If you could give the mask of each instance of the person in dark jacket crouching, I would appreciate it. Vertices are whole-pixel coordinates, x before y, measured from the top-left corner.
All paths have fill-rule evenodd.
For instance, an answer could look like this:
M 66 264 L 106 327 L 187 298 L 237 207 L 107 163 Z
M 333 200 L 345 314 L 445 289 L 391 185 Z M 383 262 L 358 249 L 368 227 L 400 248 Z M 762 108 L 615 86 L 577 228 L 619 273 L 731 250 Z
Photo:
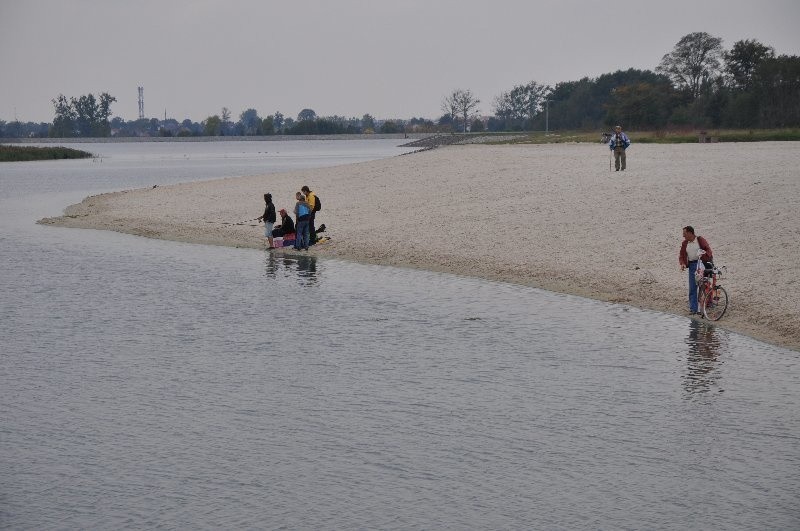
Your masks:
M 282 219 L 281 224 L 273 229 L 272 234 L 275 237 L 282 237 L 288 234 L 292 234 L 295 232 L 295 228 L 293 219 L 287 213 L 286 209 L 281 209 L 279 213 Z

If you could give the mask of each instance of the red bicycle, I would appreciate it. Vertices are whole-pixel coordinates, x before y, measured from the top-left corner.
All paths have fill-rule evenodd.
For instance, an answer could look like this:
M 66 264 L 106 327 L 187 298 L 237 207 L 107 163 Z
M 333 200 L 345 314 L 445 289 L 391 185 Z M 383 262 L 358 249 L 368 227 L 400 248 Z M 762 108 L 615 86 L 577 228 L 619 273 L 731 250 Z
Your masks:
M 712 264 L 710 268 L 707 268 L 698 275 L 697 286 L 698 284 L 699 305 L 704 316 L 711 321 L 717 321 L 721 319 L 725 313 L 729 301 L 727 293 L 720 283 L 724 272 L 727 274 L 725 266 L 718 267 Z

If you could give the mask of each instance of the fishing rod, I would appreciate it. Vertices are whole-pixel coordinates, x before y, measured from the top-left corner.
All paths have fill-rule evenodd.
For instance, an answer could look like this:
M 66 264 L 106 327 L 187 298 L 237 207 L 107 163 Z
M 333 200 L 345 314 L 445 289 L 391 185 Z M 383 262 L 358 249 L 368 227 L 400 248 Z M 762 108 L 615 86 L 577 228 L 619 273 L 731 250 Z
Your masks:
M 262 219 L 261 216 L 255 218 L 239 222 L 229 223 L 231 222 L 224 222 L 206 221 L 204 222 L 209 223 L 218 224 L 229 225 L 233 226 L 234 225 L 244 225 L 253 221 L 260 220 Z M 252 226 L 259 226 L 257 225 L 249 225 Z

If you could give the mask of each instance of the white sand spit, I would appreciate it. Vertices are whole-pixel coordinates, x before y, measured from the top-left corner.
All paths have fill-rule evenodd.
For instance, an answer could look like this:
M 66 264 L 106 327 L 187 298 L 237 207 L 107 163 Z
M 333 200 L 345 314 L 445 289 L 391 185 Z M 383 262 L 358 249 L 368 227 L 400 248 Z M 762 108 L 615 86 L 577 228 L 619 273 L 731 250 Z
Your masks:
M 426 269 L 516 283 L 687 316 L 687 274 L 680 271 L 677 259 L 683 225 L 690 224 L 711 242 L 717 264 L 727 266 L 726 288 L 732 301 L 720 326 L 789 348 L 800 348 L 800 144 L 788 142 L 661 145 L 634 144 L 628 151 L 628 171 L 609 172 L 608 149 L 599 144 L 500 146 L 475 145 L 455 146 L 384 160 L 331 168 L 158 187 L 93 196 L 66 209 L 64 216 L 40 221 L 45 224 L 110 230 L 163 239 L 241 247 L 264 248 L 262 227 L 220 224 L 254 218 L 263 212 L 263 193 L 272 192 L 277 208 L 292 209 L 294 192 L 307 183 L 324 201 L 316 223 L 325 223 L 332 241 L 311 249 L 310 254 L 370 263 Z

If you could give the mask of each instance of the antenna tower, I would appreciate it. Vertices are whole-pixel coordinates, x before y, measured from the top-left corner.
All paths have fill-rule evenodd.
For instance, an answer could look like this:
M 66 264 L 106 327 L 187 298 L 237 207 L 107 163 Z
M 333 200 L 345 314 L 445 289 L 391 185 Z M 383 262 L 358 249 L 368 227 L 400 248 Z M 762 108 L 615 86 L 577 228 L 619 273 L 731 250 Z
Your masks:
M 144 108 L 143 91 L 143 87 L 139 86 L 141 87 L 138 87 L 138 103 L 139 115 L 139 119 L 144 119 Z

